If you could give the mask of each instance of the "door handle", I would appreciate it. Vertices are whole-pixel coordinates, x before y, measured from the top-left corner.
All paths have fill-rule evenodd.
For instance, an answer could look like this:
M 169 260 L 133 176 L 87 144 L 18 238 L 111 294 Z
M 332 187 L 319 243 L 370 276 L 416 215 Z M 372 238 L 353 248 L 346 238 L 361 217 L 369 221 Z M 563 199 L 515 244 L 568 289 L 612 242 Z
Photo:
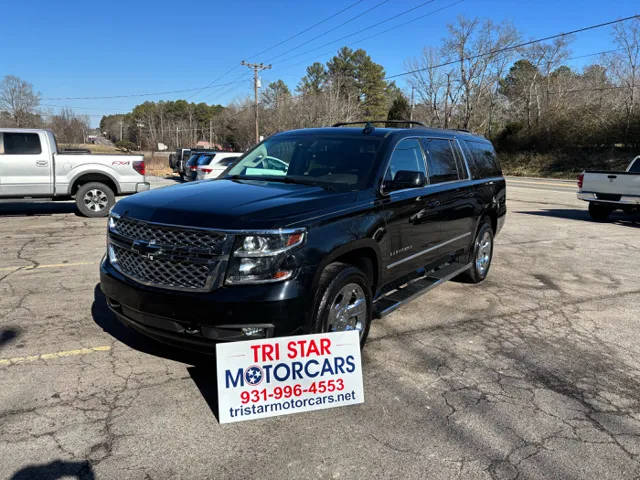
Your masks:
M 48 164 L 49 163 L 45 160 L 40 160 L 36 161 L 36 166 L 41 167 L 46 167 Z
M 610 179 L 614 179 L 618 177 L 615 175 L 608 175 L 609 180 Z
M 434 200 L 436 201 L 431 201 L 427 203 L 427 207 L 429 208 L 433 208 L 437 207 L 441 205 L 440 201 Z

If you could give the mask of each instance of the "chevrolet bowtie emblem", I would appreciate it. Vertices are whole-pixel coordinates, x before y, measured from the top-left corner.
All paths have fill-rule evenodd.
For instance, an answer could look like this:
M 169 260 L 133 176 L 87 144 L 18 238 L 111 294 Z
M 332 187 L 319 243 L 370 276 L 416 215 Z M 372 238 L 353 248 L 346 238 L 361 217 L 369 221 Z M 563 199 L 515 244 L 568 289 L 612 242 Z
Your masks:
M 155 240 L 152 240 L 149 242 L 142 240 L 135 240 L 132 245 L 131 250 L 141 256 L 146 258 L 150 260 L 154 260 L 154 257 L 158 255 L 163 253 L 161 248 L 155 244 Z

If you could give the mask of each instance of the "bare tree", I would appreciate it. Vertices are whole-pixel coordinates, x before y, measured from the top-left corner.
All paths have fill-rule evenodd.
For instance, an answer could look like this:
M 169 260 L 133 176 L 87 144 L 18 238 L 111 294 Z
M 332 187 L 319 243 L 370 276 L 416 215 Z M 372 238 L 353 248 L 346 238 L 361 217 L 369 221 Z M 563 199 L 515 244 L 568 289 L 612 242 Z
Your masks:
M 624 94 L 623 98 L 625 117 L 625 143 L 629 138 L 632 121 L 637 114 L 636 104 L 638 103 L 638 96 L 636 89 L 640 88 L 640 19 L 637 18 L 629 22 L 620 23 L 615 26 L 613 35 L 615 43 L 620 47 L 620 52 L 612 54 L 609 58 L 609 67 L 612 75 L 617 83 L 623 87 Z
M 3 79 L 0 85 L 0 111 L 4 110 L 10 115 L 17 127 L 25 126 L 29 119 L 35 112 L 40 103 L 40 93 L 34 93 L 32 84 L 12 75 L 6 75 Z

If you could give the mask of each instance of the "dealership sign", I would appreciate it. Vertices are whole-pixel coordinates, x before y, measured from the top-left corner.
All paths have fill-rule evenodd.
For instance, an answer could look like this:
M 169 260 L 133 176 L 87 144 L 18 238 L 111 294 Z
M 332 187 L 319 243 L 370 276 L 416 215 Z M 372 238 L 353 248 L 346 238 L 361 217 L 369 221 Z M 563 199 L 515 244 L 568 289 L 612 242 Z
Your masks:
M 358 331 L 351 331 L 265 339 L 239 342 L 221 343 L 216 346 L 219 417 L 220 424 L 355 404 L 364 403 L 359 337 Z

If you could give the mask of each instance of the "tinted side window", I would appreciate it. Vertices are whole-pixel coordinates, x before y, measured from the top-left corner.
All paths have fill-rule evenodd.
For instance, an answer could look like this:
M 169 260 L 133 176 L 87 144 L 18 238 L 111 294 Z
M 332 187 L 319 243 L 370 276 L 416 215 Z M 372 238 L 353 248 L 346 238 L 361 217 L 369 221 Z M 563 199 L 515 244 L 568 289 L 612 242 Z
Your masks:
M 39 135 L 34 133 L 17 133 L 5 132 L 3 136 L 4 140 L 4 153 L 7 154 L 17 155 L 38 154 L 42 152 Z
M 471 153 L 469 159 L 473 165 L 472 171 L 474 178 L 485 178 L 499 176 L 502 174 L 495 152 L 491 144 L 486 142 L 472 141 L 465 141 L 466 144 Z
M 385 181 L 393 181 L 398 171 L 422 172 L 426 176 L 424 161 L 421 148 L 418 139 L 403 139 L 397 144 L 391 156 L 389 166 L 385 175 Z
M 636 159 L 629 169 L 629 173 L 640 173 L 640 158 Z
M 425 141 L 428 154 L 427 158 L 429 181 L 430 184 L 447 182 L 450 181 L 455 181 L 459 179 L 458 170 L 453 152 L 449 140 L 441 139 L 428 139 Z

